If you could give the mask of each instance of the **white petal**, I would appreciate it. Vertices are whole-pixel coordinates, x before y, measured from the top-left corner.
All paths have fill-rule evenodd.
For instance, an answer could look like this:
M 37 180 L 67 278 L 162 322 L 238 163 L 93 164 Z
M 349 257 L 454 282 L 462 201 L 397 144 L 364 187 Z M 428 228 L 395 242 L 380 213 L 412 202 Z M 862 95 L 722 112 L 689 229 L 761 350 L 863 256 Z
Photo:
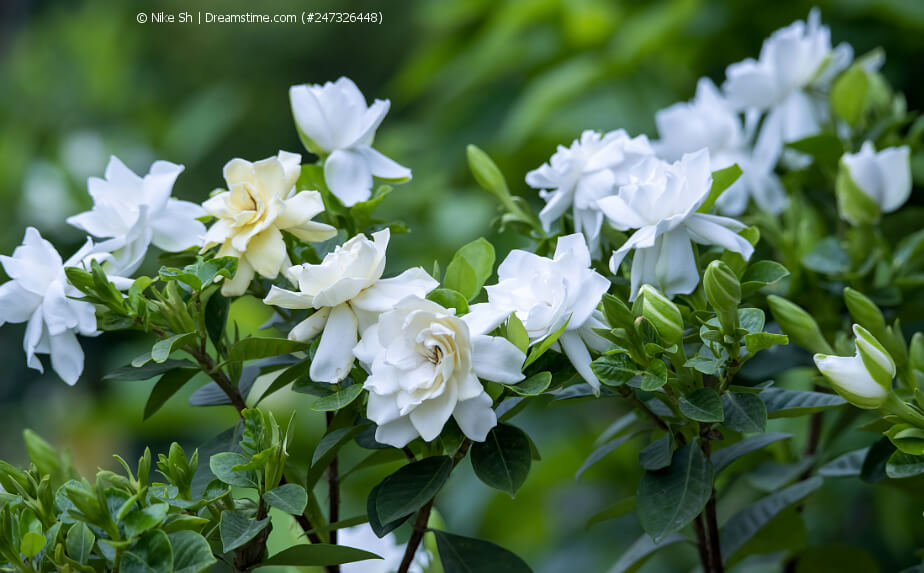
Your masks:
M 364 157 L 360 153 L 350 150 L 335 150 L 326 160 L 324 166 L 325 180 L 332 193 L 348 207 L 360 202 L 368 200 L 371 195 L 372 175 Z
M 903 205 L 909 199 L 912 189 L 912 185 L 909 152 L 908 146 L 886 148 L 877 154 L 878 165 L 883 175 L 883 196 L 880 203 L 883 211 L 887 213 L 894 211 Z
M 375 437 L 376 441 L 380 443 L 390 445 L 397 448 L 402 448 L 419 435 L 408 417 L 402 417 L 388 423 L 380 425 L 376 428 Z
M 362 127 L 362 131 L 355 141 L 355 145 L 363 145 L 367 146 L 372 145 L 376 131 L 390 108 L 390 100 L 375 100 L 371 106 L 364 112 L 361 118 Z
M 337 383 L 346 378 L 351 370 L 354 358 L 352 351 L 357 341 L 357 322 L 354 314 L 347 303 L 333 308 L 327 322 L 314 358 L 311 364 L 309 373 L 312 380 L 331 383 Z
M 66 331 L 59 334 L 50 336 L 50 350 L 52 367 L 61 379 L 69 385 L 74 385 L 81 374 L 84 366 L 84 354 L 74 332 Z
M 513 311 L 496 304 L 488 302 L 470 305 L 469 312 L 460 318 L 468 325 L 470 334 L 472 336 L 484 335 L 493 330 L 506 320 Z
M 562 334 L 558 341 L 572 364 L 577 371 L 591 387 L 596 395 L 599 395 L 600 384 L 591 368 L 591 357 L 579 333 L 575 331 L 569 331 Z
M 327 322 L 331 309 L 327 307 L 318 310 L 310 316 L 296 325 L 290 332 L 288 336 L 289 339 L 304 342 L 310 341 L 323 331 Z
M 190 202 L 170 199 L 157 218 L 152 221 L 153 233 L 152 242 L 159 248 L 168 252 L 178 252 L 194 246 L 201 245 L 202 237 L 207 232 L 204 224 L 195 219 L 206 214 L 200 206 Z
M 287 256 L 284 240 L 279 230 L 275 227 L 270 227 L 250 238 L 245 257 L 256 272 L 265 277 L 271 279 L 275 278 L 284 267 Z
M 472 336 L 472 364 L 476 374 L 480 378 L 491 381 L 508 384 L 513 384 L 524 379 L 521 369 L 526 355 L 513 344 L 504 338 L 481 335 Z
M 43 318 L 50 335 L 54 336 L 77 326 L 77 317 L 71 308 L 71 303 L 77 302 L 67 298 L 64 291 L 64 285 L 59 281 L 53 281 L 49 286 L 42 303 Z
M 539 218 L 546 233 L 550 230 L 551 224 L 561 218 L 572 204 L 573 194 L 573 189 L 569 191 L 567 190 L 559 189 L 545 196 L 547 203 L 542 209 L 539 214 Z
M 688 294 L 694 291 L 699 282 L 699 276 L 690 238 L 681 227 L 662 236 L 655 270 L 659 284 L 655 285 L 670 298 L 677 294 Z
M 306 223 L 316 216 L 324 211 L 323 201 L 319 192 L 310 190 L 300 192 L 284 201 L 285 209 L 277 218 L 274 223 L 278 227 L 285 230 L 291 227 L 296 227 Z
M 254 268 L 243 258 L 239 258 L 236 272 L 232 279 L 225 278 L 223 282 L 221 291 L 222 295 L 228 297 L 239 296 L 245 293 L 251 282 L 254 277 Z
M 313 296 L 305 293 L 291 291 L 272 285 L 270 291 L 263 300 L 264 304 L 290 309 L 304 309 L 313 308 Z
M 421 267 L 415 267 L 405 271 L 398 276 L 387 279 L 381 279 L 352 299 L 351 304 L 362 310 L 374 312 L 383 312 L 392 309 L 397 302 L 409 296 L 417 296 L 423 298 L 440 284 L 434 279 Z
M 447 385 L 439 396 L 425 401 L 411 410 L 409 417 L 411 422 L 424 441 L 431 441 L 438 437 L 442 429 L 457 406 L 457 390 L 454 385 Z
M 706 245 L 714 244 L 741 255 L 748 260 L 753 252 L 753 245 L 746 239 L 734 231 L 743 229 L 742 224 L 730 218 L 706 214 L 698 213 L 691 216 L 684 222 L 690 238 L 698 243 Z
M 32 314 L 38 307 L 42 300 L 41 296 L 26 290 L 19 285 L 16 281 L 12 280 L 0 285 L 0 325 L 7 323 L 19 323 L 27 321 Z
M 454 411 L 453 416 L 463 433 L 469 438 L 475 441 L 483 442 L 492 428 L 497 425 L 497 418 L 492 406 L 492 401 L 488 393 L 482 393 L 477 397 L 457 403 Z
M 372 148 L 367 146 L 355 148 L 364 158 L 369 169 L 373 175 L 379 178 L 394 181 L 405 181 L 411 179 L 412 175 L 411 170 L 401 165 Z
M 307 85 L 299 85 L 290 87 L 290 99 L 292 111 L 297 125 L 301 132 L 316 144 L 324 151 L 331 151 L 333 143 L 332 128 L 323 112 L 321 105 L 313 91 Z

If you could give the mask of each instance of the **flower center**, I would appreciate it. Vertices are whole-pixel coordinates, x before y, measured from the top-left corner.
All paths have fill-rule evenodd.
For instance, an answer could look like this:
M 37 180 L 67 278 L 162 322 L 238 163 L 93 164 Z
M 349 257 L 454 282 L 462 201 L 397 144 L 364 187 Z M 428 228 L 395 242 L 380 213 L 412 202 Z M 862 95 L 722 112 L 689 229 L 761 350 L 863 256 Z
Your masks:
M 443 357 L 443 353 L 442 348 L 438 345 L 433 346 L 429 348 L 428 347 L 426 357 L 429 362 L 435 365 L 438 365 Z

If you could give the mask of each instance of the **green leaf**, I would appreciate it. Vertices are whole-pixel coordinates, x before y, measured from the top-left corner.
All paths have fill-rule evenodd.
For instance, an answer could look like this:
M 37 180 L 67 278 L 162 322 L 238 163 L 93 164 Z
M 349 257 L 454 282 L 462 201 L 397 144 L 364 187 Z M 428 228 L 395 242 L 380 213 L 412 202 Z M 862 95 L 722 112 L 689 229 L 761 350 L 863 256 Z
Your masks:
M 452 466 L 452 459 L 447 456 L 434 456 L 406 465 L 384 479 L 379 485 L 379 490 L 376 497 L 376 514 L 382 523 L 389 523 L 400 519 L 416 511 L 434 497 L 449 477 Z
M 563 333 L 567 327 L 571 317 L 569 317 L 556 331 L 549 335 L 533 347 L 524 363 L 523 368 L 524 369 L 533 363 L 553 345 Z
M 868 447 L 851 451 L 841 455 L 826 463 L 819 468 L 817 473 L 823 477 L 858 477 L 861 472 L 863 462 L 869 451 Z
M 693 392 L 681 399 L 679 403 L 679 407 L 682 413 L 689 419 L 701 422 L 722 422 L 724 419 L 724 412 L 721 398 L 713 388 L 709 387 L 704 387 Z
M 270 523 L 270 518 L 259 520 L 252 519 L 243 514 L 236 511 L 226 510 L 221 513 L 219 528 L 223 551 L 226 552 L 232 551 L 244 545 L 258 535 Z
M 673 453 L 673 441 L 670 433 L 666 433 L 665 435 L 649 444 L 639 452 L 639 462 L 642 468 L 649 471 L 659 470 L 667 467 L 670 465 Z
M 181 530 L 167 535 L 174 552 L 174 573 L 201 573 L 210 569 L 217 562 L 206 539 L 201 535 L 193 531 Z
M 333 545 L 321 543 L 312 543 L 292 546 L 270 557 L 262 562 L 258 567 L 273 566 L 306 567 L 317 567 L 342 564 L 375 559 L 383 559 L 378 555 L 361 549 L 340 545 Z
M 251 471 L 237 471 L 230 469 L 236 466 L 248 463 L 251 460 L 246 456 L 239 453 L 229 452 L 222 452 L 211 456 L 209 463 L 210 468 L 215 477 L 227 484 L 242 487 L 252 487 L 254 488 L 258 486 L 255 473 Z
M 850 261 L 849 256 L 836 237 L 827 237 L 817 243 L 813 249 L 802 257 L 802 264 L 808 269 L 822 274 L 837 275 L 847 272 L 850 268 Z
M 83 521 L 78 521 L 69 529 L 66 538 L 66 549 L 69 557 L 81 564 L 87 564 L 94 547 L 96 537 Z
M 644 391 L 653 391 L 662 387 L 667 383 L 668 377 L 667 367 L 661 359 L 656 359 L 651 361 L 644 371 L 643 378 L 641 382 L 640 389 Z
M 623 385 L 632 378 L 642 373 L 626 354 L 622 353 L 616 353 L 612 354 L 605 354 L 594 360 L 591 364 L 591 368 L 598 379 L 602 383 L 609 386 L 616 387 Z
M 800 391 L 778 388 L 769 388 L 762 391 L 758 396 L 764 401 L 769 418 L 792 417 L 801 416 L 815 413 L 844 405 L 848 402 L 836 394 L 807 391 Z
M 311 410 L 319 412 L 328 411 L 336 411 L 352 403 L 361 393 L 363 389 L 363 384 L 354 383 L 340 391 L 330 395 L 318 399 L 310 406 Z
M 784 144 L 788 147 L 809 155 L 815 158 L 820 162 L 830 165 L 835 166 L 845 151 L 843 144 L 838 136 L 833 133 L 823 133 L 811 136 L 792 142 Z
M 492 275 L 495 258 L 494 246 L 484 238 L 480 238 L 465 245 L 458 250 L 449 264 L 444 276 L 443 285 L 460 293 L 468 300 L 473 299 L 480 291 L 486 280 Z
M 460 292 L 449 288 L 440 287 L 433 290 L 428 293 L 426 298 L 437 303 L 446 308 L 455 309 L 457 314 L 462 314 L 467 313 L 469 309 L 467 300 Z
M 530 567 L 520 558 L 508 550 L 488 541 L 460 536 L 437 530 L 433 530 L 437 543 L 439 554 L 445 573 L 468 573 L 494 571 L 508 573 L 531 573 Z
M 763 448 L 770 444 L 780 440 L 792 438 L 792 434 L 776 432 L 770 432 L 747 437 L 729 446 L 713 452 L 710 456 L 716 475 L 740 457 Z
M 540 394 L 548 388 L 552 381 L 552 377 L 551 373 L 547 371 L 543 371 L 533 375 L 526 379 L 516 384 L 505 384 L 504 386 L 520 396 L 535 396 Z
M 28 558 L 30 559 L 38 554 L 44 547 L 46 543 L 46 537 L 40 533 L 33 531 L 28 531 L 24 533 L 20 542 L 20 552 Z
M 228 362 L 239 362 L 282 355 L 307 350 L 308 345 L 304 343 L 281 338 L 263 337 L 248 337 L 231 346 L 228 356 Z
M 380 539 L 404 523 L 410 515 L 404 516 L 389 522 L 383 522 L 379 519 L 376 507 L 378 495 L 382 484 L 380 483 L 371 490 L 367 498 L 366 508 L 369 524 L 373 531 Z
M 287 483 L 264 493 L 263 497 L 264 501 L 271 506 L 293 515 L 300 515 L 304 512 L 308 502 L 308 496 L 305 489 L 300 485 L 292 483 Z
M 104 380 L 126 381 L 145 380 L 155 377 L 178 368 L 196 368 L 196 365 L 191 361 L 183 359 L 184 360 L 167 360 L 160 363 L 149 362 L 139 367 L 129 365 L 119 368 L 103 377 Z
M 741 278 L 741 282 L 742 298 L 766 286 L 774 283 L 790 275 L 788 269 L 779 263 L 771 260 L 762 260 L 749 265 Z
M 153 347 L 151 353 L 152 360 L 156 363 L 164 363 L 169 357 L 172 352 L 197 338 L 196 333 L 191 332 L 189 333 L 177 334 L 166 339 L 159 340 Z
M 331 430 L 321 438 L 313 454 L 311 464 L 304 483 L 310 491 L 321 477 L 324 471 L 338 451 L 342 447 L 369 426 L 365 424 L 338 428 Z
M 155 385 L 144 407 L 143 420 L 146 420 L 155 413 L 199 371 L 197 369 L 185 368 L 177 368 L 165 373 Z
M 635 496 L 630 496 L 603 510 L 592 516 L 588 521 L 585 527 L 586 530 L 598 523 L 620 517 L 634 510 L 636 501 Z
M 745 330 L 749 333 L 757 333 L 762 331 L 765 325 L 765 314 L 761 309 L 755 308 L 738 308 L 738 316 L 741 328 Z
M 220 348 L 222 335 L 226 325 L 230 307 L 230 300 L 216 291 L 210 296 L 205 308 L 205 320 L 206 330 L 209 338 L 216 348 Z
M 837 77 L 831 86 L 830 99 L 832 111 L 851 125 L 857 125 L 861 119 L 866 108 L 868 100 L 867 96 L 870 88 L 870 82 L 868 74 L 861 65 L 853 65 Z
M 194 290 L 198 291 L 214 283 L 216 277 L 221 276 L 229 278 L 235 274 L 238 262 L 237 257 L 220 257 L 204 261 L 200 258 L 195 263 L 188 265 L 181 269 L 162 267 L 159 271 L 160 278 L 165 281 L 177 280 L 187 285 Z
M 747 350 L 752 355 L 760 351 L 771 348 L 777 345 L 785 345 L 789 343 L 788 335 L 764 332 L 753 332 L 745 335 L 744 339 Z
M 123 553 L 119 568 L 120 573 L 173 573 L 174 569 L 173 551 L 167 535 L 162 530 L 153 530 L 148 532 L 131 546 Z
M 900 479 L 912 477 L 924 474 L 924 456 L 907 454 L 901 451 L 896 451 L 890 457 L 886 465 L 886 474 L 893 479 Z
M 593 450 L 592 452 L 575 474 L 575 479 L 579 479 L 584 472 L 599 461 L 612 452 L 632 437 L 632 433 L 614 438 Z
M 169 510 L 169 506 L 165 503 L 156 503 L 142 509 L 136 509 L 130 512 L 125 518 L 123 523 L 126 535 L 130 537 L 134 537 L 156 526 L 164 520 Z
M 310 366 L 310 361 L 303 361 L 295 364 L 286 369 L 276 377 L 267 389 L 263 393 L 257 401 L 258 404 L 271 395 L 289 384 L 301 378 L 307 379 Z
M 712 177 L 713 182 L 709 193 L 705 201 L 696 211 L 700 213 L 707 213 L 724 191 L 734 183 L 741 175 L 742 171 L 736 163 L 730 166 L 713 172 Z
M 529 344 L 529 334 L 522 322 L 515 313 L 511 313 L 507 319 L 506 330 L 506 338 L 510 341 L 525 354 L 528 352 Z
M 646 472 L 640 481 L 636 495 L 637 503 L 637 513 L 643 529 L 650 535 L 655 542 L 660 542 L 689 523 L 701 512 L 712 493 L 713 483 L 713 468 L 697 443 L 688 443 L 675 452 L 670 467 L 661 470 Z
M 635 571 L 650 557 L 657 551 L 670 545 L 688 541 L 685 537 L 676 533 L 666 537 L 659 543 L 655 543 L 649 535 L 644 534 L 637 540 L 623 553 L 619 559 L 608 571 L 608 573 L 626 573 Z
M 724 425 L 734 430 L 746 433 L 763 432 L 766 425 L 768 415 L 766 406 L 758 395 L 740 392 L 727 392 L 722 396 L 725 418 Z
M 531 452 L 529 439 L 523 431 L 516 427 L 500 423 L 489 432 L 484 442 L 475 442 L 471 449 L 471 461 L 475 473 L 482 482 L 489 486 L 507 492 L 512 498 L 525 481 L 531 465 Z
M 774 517 L 784 509 L 801 501 L 808 495 L 821 486 L 823 479 L 818 476 L 814 476 L 759 500 L 732 516 L 722 528 L 720 533 L 721 545 L 721 552 L 725 559 L 729 559 L 749 540 Z

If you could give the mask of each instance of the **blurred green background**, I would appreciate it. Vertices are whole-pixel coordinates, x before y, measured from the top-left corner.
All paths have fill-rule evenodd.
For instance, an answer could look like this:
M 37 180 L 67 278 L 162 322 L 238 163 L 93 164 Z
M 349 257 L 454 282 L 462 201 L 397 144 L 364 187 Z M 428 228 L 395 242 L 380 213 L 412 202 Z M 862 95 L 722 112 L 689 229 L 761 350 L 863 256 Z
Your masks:
M 180 197 L 201 202 L 221 181 L 221 167 L 233 156 L 256 160 L 284 150 L 302 152 L 290 115 L 287 92 L 289 85 L 352 77 L 368 98 L 390 98 L 392 110 L 380 129 L 375 147 L 414 171 L 414 179 L 387 198 L 382 215 L 409 223 L 412 233 L 392 238 L 388 274 L 415 265 L 446 264 L 456 247 L 481 235 L 490 235 L 503 252 L 521 243 L 516 235 L 495 236 L 489 224 L 496 210 L 489 196 L 477 189 L 465 166 L 465 144 L 476 143 L 493 155 L 519 193 L 525 173 L 588 128 L 653 134 L 655 110 L 693 95 L 697 78 L 706 75 L 721 83 L 726 64 L 757 54 L 764 36 L 806 15 L 815 2 L 682 0 L 634 1 L 580 0 L 285 1 L 219 0 L 56 1 L 0 0 L 0 251 L 7 254 L 20 242 L 26 225 L 34 225 L 67 256 L 85 239 L 63 221 L 90 206 L 85 178 L 101 174 L 111 153 L 142 174 L 156 158 L 186 165 L 174 191 Z M 641 532 L 632 514 L 585 530 L 590 515 L 635 492 L 637 445 L 622 448 L 575 481 L 573 476 L 603 429 L 621 413 L 616 401 L 529 408 L 516 421 L 534 437 L 542 456 L 515 501 L 480 484 L 467 468 L 457 473 L 437 505 L 452 531 L 487 537 L 523 555 L 538 572 L 605 571 Z M 234 423 L 233 411 L 190 408 L 180 396 L 145 423 L 140 418 L 151 382 L 105 383 L 101 376 L 145 350 L 144 337 L 111 334 L 84 340 L 87 370 L 75 388 L 26 368 L 22 348 L 23 324 L 0 328 L 0 458 L 22 462 L 21 430 L 31 427 L 55 444 L 67 447 L 82 472 L 112 466 L 111 452 L 136 457 L 146 444 L 161 452 L 174 439 L 192 448 Z M 849 558 L 850 571 L 874 570 L 852 552 L 860 548 L 871 553 L 882 571 L 896 571 L 915 562 L 913 550 L 924 545 L 920 497 L 850 479 L 832 481 L 806 508 L 811 546 L 842 545 L 826 554 Z M 818 3 L 835 41 L 850 42 L 858 55 L 881 45 L 888 55 L 883 73 L 907 96 L 910 109 L 920 109 L 924 90 L 920 59 L 924 49 L 924 3 L 919 0 L 846 0 Z M 310 11 L 382 11 L 384 24 L 137 24 L 135 14 L 159 10 L 282 13 Z M 321 417 L 304 407 L 312 397 L 280 391 L 268 404 L 281 414 L 298 408 L 304 439 L 297 445 L 306 457 L 323 430 Z M 359 472 L 348 484 L 344 517 L 362 513 L 365 494 L 385 470 Z M 647 566 L 650 571 L 693 568 L 695 548 L 676 546 Z M 257 301 L 237 302 L 233 315 L 245 331 L 254 332 L 269 314 Z M 848 434 L 834 445 L 840 452 L 869 443 L 875 436 Z M 803 423 L 776 420 L 769 429 L 804 433 Z M 745 482 L 728 495 L 743 498 L 759 495 Z

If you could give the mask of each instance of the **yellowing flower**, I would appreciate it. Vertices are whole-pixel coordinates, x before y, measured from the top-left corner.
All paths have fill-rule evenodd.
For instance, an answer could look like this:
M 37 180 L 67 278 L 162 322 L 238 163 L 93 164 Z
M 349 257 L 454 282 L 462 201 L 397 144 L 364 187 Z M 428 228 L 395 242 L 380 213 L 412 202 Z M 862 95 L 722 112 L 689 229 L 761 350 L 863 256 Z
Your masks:
M 220 244 L 218 256 L 232 256 L 240 259 L 235 277 L 223 285 L 222 292 L 226 297 L 244 294 L 255 272 L 271 280 L 291 265 L 281 231 L 285 230 L 300 239 L 309 242 L 324 241 L 337 233 L 333 227 L 311 220 L 325 210 L 320 194 L 316 191 L 295 192 L 295 184 L 300 173 L 300 155 L 281 151 L 278 155 L 254 163 L 238 158 L 233 159 L 224 166 L 224 177 L 229 188 L 213 196 L 203 204 L 206 212 L 218 219 L 206 234 L 203 251 Z

